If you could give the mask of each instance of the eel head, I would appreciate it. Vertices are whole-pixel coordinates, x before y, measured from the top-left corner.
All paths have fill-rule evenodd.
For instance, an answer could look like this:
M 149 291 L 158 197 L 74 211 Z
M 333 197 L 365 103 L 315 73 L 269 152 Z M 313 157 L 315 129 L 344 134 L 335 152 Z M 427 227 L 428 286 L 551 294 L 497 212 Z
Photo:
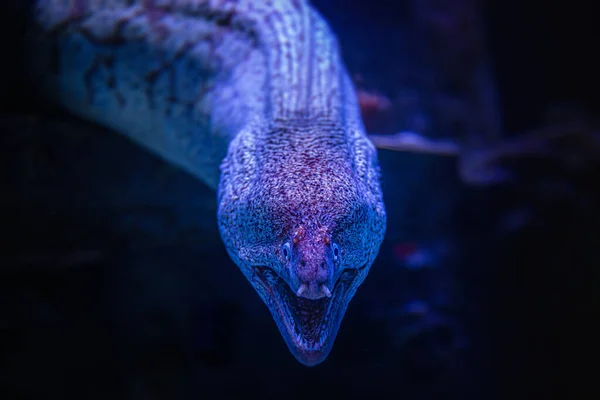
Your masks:
M 230 256 L 251 283 L 269 309 L 288 347 L 297 360 L 307 366 L 319 365 L 329 354 L 348 305 L 360 284 L 364 281 L 377 254 L 385 232 L 385 212 L 380 191 L 374 150 L 368 142 L 358 155 L 348 150 L 346 155 L 340 150 L 328 156 L 326 144 L 320 144 L 321 155 L 312 158 L 311 143 L 287 143 L 283 148 L 295 147 L 293 152 L 280 152 L 282 146 L 269 150 L 269 144 L 263 145 L 262 151 L 270 153 L 260 159 L 260 151 L 253 151 L 251 139 L 244 143 L 234 143 L 222 167 L 218 216 L 221 235 Z M 348 161 L 353 153 L 356 163 Z

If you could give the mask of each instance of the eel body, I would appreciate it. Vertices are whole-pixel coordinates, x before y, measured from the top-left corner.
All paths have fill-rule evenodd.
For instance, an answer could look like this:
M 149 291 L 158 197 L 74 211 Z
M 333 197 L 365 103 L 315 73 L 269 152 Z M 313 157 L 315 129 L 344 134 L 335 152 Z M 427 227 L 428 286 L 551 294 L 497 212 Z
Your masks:
M 196 176 L 217 191 L 219 228 L 228 253 L 267 305 L 292 354 L 302 363 L 309 366 L 319 364 L 329 353 L 349 302 L 366 276 L 378 252 L 385 230 L 385 211 L 380 187 L 376 150 L 365 134 L 354 90 L 340 56 L 337 41 L 324 19 L 304 0 L 39 0 L 28 2 L 27 55 L 27 77 L 45 96 L 74 114 L 110 128 Z

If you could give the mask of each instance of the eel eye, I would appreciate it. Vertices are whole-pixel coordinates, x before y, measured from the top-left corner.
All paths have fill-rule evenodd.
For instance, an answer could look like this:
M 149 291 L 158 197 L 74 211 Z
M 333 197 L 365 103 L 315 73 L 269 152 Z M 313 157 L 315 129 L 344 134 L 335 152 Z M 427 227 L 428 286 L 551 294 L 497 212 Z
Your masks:
M 290 260 L 291 252 L 291 246 L 289 242 L 287 242 L 283 244 L 281 248 L 281 253 L 285 260 L 288 261 Z
M 340 250 L 339 246 L 335 243 L 333 243 L 332 249 L 333 257 L 334 261 L 337 261 L 339 259 L 341 251 Z

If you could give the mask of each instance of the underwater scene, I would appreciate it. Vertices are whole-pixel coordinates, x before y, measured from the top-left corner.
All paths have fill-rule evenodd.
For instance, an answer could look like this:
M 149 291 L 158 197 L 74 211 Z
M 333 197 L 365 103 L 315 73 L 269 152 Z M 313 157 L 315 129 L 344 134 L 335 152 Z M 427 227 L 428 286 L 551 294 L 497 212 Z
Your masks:
M 578 371 L 593 361 L 586 332 L 597 314 L 596 268 L 600 262 L 600 153 L 598 61 L 594 59 L 594 12 L 584 1 L 561 2 L 456 0 L 14 0 L 0 3 L 0 166 L 0 399 L 379 399 L 562 399 L 595 398 L 577 394 L 587 380 Z

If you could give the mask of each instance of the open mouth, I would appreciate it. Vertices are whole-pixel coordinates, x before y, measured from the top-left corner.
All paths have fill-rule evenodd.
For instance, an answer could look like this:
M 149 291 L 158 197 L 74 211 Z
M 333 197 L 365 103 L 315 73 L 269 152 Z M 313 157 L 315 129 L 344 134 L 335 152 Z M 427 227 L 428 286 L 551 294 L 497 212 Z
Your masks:
M 261 284 L 257 289 L 263 292 L 266 301 L 281 332 L 293 353 L 299 358 L 310 353 L 320 353 L 323 359 L 328 351 L 336 334 L 347 304 L 346 293 L 351 287 L 358 274 L 359 270 L 355 269 L 348 269 L 344 271 L 334 284 L 331 297 L 325 297 L 314 300 L 297 296 L 285 281 L 270 267 L 255 267 L 254 277 Z

